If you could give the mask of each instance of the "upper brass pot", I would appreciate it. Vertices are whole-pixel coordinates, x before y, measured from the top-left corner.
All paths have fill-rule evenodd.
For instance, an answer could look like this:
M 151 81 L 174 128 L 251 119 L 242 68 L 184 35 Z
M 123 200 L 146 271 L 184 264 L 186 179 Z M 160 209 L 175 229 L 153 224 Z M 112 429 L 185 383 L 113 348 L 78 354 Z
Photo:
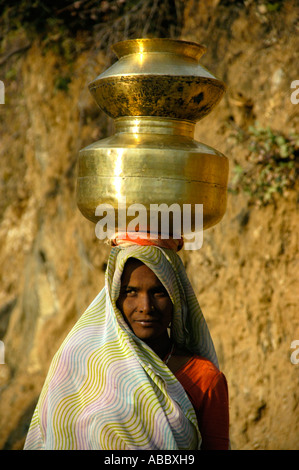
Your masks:
M 194 139 L 195 122 L 207 114 L 221 98 L 225 88 L 224 84 L 211 75 L 208 71 L 198 64 L 198 60 L 204 51 L 204 47 L 190 42 L 162 39 L 142 39 L 125 41 L 113 46 L 120 59 L 90 84 L 90 90 L 100 107 L 115 120 L 115 133 L 110 137 L 98 141 L 81 150 L 79 154 L 77 189 L 77 205 L 85 217 L 94 222 L 99 220 L 95 209 L 101 204 L 110 204 L 115 210 L 116 232 L 119 201 L 126 197 L 126 208 L 135 203 L 143 204 L 150 215 L 150 205 L 163 203 L 169 206 L 176 202 L 182 209 L 184 204 L 190 204 L 192 218 L 189 232 L 195 230 L 194 214 L 195 204 L 203 204 L 203 229 L 209 228 L 220 221 L 226 211 L 226 196 L 228 173 L 228 159 L 218 151 Z M 146 226 L 139 227 L 140 230 L 148 230 L 150 220 L 146 219 Z M 127 216 L 128 224 L 136 216 Z
M 119 60 L 113 65 L 89 84 L 89 88 L 97 103 L 102 110 L 114 119 L 125 116 L 154 116 L 167 117 L 196 122 L 208 114 L 219 101 L 224 93 L 225 87 L 224 83 L 215 78 L 211 73 L 199 64 L 199 59 L 205 51 L 206 47 L 190 42 L 166 39 L 137 39 L 124 41 L 116 44 L 113 48 Z

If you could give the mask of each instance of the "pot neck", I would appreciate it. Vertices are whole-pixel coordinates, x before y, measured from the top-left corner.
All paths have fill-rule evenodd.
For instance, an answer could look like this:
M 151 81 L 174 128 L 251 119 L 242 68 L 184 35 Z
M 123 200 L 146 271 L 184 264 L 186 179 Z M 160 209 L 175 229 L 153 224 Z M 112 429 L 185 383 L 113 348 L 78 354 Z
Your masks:
M 115 127 L 115 133 L 148 134 L 182 135 L 193 139 L 195 130 L 195 123 L 188 121 L 183 121 L 175 119 L 157 117 L 155 116 L 151 117 L 141 116 L 134 116 L 132 117 L 125 117 L 119 118 L 114 121 Z

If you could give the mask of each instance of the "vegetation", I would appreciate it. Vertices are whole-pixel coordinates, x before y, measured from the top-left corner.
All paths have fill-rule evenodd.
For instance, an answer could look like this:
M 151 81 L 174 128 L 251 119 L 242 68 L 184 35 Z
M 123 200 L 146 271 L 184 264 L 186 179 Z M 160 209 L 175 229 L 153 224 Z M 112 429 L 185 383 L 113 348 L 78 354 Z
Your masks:
M 141 37 L 174 37 L 179 35 L 182 25 L 184 4 L 183 0 L 84 0 L 57 2 L 50 0 L 22 0 L 16 3 L 9 3 L 4 0 L 0 0 L 0 8 L 3 12 L 0 19 L 0 30 L 2 30 L 2 39 L 10 30 L 23 28 L 32 39 L 37 34 L 43 39 L 53 36 L 58 41 L 66 37 L 74 38 L 76 34 L 83 33 L 93 41 L 97 41 L 99 46 L 108 49 L 109 45 L 120 40 Z
M 268 127 L 263 129 L 258 123 L 254 126 L 249 126 L 247 133 L 240 129 L 234 131 L 232 135 L 236 142 L 243 145 L 245 144 L 249 152 L 246 158 L 248 164 L 244 167 L 237 163 L 233 169 L 233 176 L 229 190 L 234 193 L 246 192 L 250 197 L 250 201 L 259 205 L 265 205 L 274 202 L 277 195 L 285 195 L 286 191 L 294 187 L 298 173 L 299 147 L 299 134 L 293 133 L 287 136 Z

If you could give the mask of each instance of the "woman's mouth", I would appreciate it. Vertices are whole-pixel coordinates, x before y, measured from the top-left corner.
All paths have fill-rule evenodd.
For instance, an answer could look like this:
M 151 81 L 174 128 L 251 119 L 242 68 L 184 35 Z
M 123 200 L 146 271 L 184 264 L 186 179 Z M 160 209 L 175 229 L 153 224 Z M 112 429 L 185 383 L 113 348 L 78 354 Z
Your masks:
M 141 325 L 145 327 L 150 327 L 157 323 L 159 321 L 156 319 L 142 319 L 138 320 L 135 320 L 135 322 L 140 324 Z

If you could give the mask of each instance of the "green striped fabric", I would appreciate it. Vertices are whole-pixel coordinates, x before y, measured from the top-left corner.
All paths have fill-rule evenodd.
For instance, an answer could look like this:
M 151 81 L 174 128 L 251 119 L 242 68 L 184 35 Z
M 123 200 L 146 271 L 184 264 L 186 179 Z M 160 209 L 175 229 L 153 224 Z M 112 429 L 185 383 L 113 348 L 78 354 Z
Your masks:
M 201 439 L 194 410 L 182 386 L 161 359 L 141 340 L 134 335 L 116 306 L 123 268 L 129 257 L 137 258 L 149 267 L 166 287 L 174 306 L 171 334 L 175 343 L 209 359 L 218 367 L 214 347 L 204 318 L 180 258 L 174 251 L 157 247 L 133 245 L 129 247 L 113 247 L 109 257 L 105 279 L 105 286 L 84 313 L 70 332 L 54 357 L 32 419 L 24 449 L 46 449 L 157 450 L 186 450 L 199 449 Z

